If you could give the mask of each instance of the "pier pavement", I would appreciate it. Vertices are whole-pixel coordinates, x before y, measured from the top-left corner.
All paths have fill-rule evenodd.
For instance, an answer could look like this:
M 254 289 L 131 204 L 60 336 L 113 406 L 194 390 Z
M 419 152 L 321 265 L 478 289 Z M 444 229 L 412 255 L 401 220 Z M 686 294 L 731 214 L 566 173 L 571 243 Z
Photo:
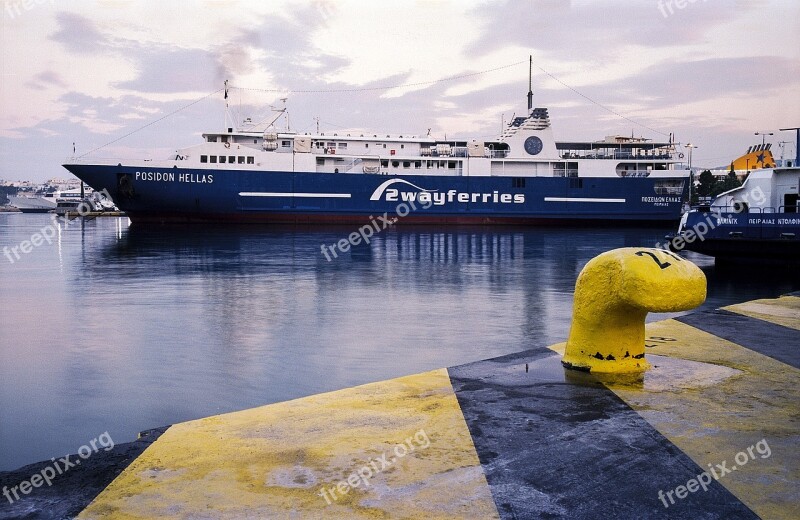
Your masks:
M 646 325 L 646 355 L 652 367 L 641 379 L 603 379 L 591 374 L 565 370 L 559 361 L 565 344 L 535 347 L 515 354 L 173 425 L 134 446 L 119 446 L 93 468 L 76 468 L 69 478 L 76 484 L 86 475 L 86 487 L 56 479 L 51 489 L 36 489 L 13 505 L 0 505 L 0 518 L 59 518 L 76 514 L 83 519 L 116 518 L 504 518 L 627 518 L 797 519 L 800 485 L 800 292 L 774 299 L 752 301 L 715 310 L 698 312 Z M 0 475 L 0 485 L 10 486 L 36 465 Z

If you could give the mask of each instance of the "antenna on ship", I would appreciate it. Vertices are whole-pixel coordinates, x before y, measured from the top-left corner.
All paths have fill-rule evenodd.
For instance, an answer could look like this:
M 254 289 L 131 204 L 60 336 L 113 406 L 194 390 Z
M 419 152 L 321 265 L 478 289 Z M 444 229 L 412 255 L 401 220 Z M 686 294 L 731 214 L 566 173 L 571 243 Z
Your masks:
M 288 99 L 287 97 L 280 98 L 280 99 L 283 103 L 283 111 L 286 115 L 286 131 L 290 133 L 290 128 L 289 115 L 286 104 Z
M 224 127 L 231 132 L 233 131 L 233 126 L 235 125 L 235 121 L 233 117 L 230 113 L 228 97 L 228 82 L 227 78 L 224 82 L 224 94 L 225 106 Z M 229 119 L 231 123 L 231 127 L 228 127 Z
M 533 106 L 532 102 L 533 98 L 532 87 L 532 55 L 529 55 L 529 91 L 527 95 L 528 109 L 529 113 L 532 110 Z
M 797 167 L 800 163 L 800 127 L 792 127 L 788 128 L 781 128 L 780 131 L 796 131 L 795 152 L 795 160 L 793 166 Z

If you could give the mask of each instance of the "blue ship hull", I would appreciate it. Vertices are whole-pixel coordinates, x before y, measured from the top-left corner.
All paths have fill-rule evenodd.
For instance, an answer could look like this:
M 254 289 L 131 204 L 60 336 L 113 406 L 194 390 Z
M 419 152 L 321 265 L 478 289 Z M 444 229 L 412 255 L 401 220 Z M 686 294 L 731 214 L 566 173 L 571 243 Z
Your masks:
M 763 212 L 741 213 L 721 213 L 693 211 L 686 216 L 686 221 L 679 233 L 675 235 L 667 235 L 670 249 L 675 251 L 688 250 L 714 257 L 718 260 L 727 261 L 800 264 L 800 213 L 775 213 Z
M 384 215 L 409 223 L 494 224 L 516 224 L 588 222 L 652 223 L 678 221 L 685 194 L 657 194 L 655 178 L 635 178 L 488 177 L 271 172 L 244 170 L 158 168 L 139 166 L 68 164 L 64 167 L 99 192 L 106 189 L 117 206 L 135 222 L 263 222 L 286 223 L 358 223 Z

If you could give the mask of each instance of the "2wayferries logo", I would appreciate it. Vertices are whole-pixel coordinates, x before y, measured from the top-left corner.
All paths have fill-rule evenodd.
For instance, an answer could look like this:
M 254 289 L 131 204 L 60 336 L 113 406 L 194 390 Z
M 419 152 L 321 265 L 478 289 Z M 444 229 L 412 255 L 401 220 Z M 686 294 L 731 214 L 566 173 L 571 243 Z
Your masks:
M 501 193 L 495 190 L 489 193 L 481 192 L 461 192 L 455 189 L 451 189 L 446 191 L 430 190 L 423 188 L 403 179 L 390 179 L 378 186 L 370 197 L 370 201 L 382 201 L 400 203 L 407 202 L 411 203 L 418 202 L 428 207 L 435 205 L 441 206 L 447 203 L 488 203 L 511 204 L 525 204 L 525 194 L 519 193 L 515 194 L 507 193 Z M 418 191 L 409 191 L 406 185 Z M 401 186 L 390 187 L 397 184 Z

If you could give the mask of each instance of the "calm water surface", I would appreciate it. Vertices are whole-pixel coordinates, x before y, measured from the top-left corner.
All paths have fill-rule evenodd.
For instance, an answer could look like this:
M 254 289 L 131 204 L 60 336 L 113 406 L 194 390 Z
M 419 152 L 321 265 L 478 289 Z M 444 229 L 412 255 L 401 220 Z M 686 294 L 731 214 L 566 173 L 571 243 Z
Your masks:
M 453 365 L 564 341 L 568 332 L 575 279 L 586 262 L 600 252 L 617 247 L 655 245 L 668 229 L 575 230 L 511 228 L 402 228 L 382 232 L 369 246 L 360 246 L 329 263 L 320 253 L 320 244 L 333 244 L 354 230 L 350 228 L 136 228 L 125 219 L 106 218 L 63 225 L 50 245 L 45 243 L 13 262 L 0 254 L 0 471 L 70 453 L 107 430 L 116 443 L 133 440 L 139 430 Z M 760 297 L 771 297 L 800 288 L 784 274 L 754 269 L 725 274 L 716 272 L 709 258 L 689 255 L 709 276 L 709 308 Z M 52 222 L 49 215 L 0 214 L 0 248 L 15 246 Z

